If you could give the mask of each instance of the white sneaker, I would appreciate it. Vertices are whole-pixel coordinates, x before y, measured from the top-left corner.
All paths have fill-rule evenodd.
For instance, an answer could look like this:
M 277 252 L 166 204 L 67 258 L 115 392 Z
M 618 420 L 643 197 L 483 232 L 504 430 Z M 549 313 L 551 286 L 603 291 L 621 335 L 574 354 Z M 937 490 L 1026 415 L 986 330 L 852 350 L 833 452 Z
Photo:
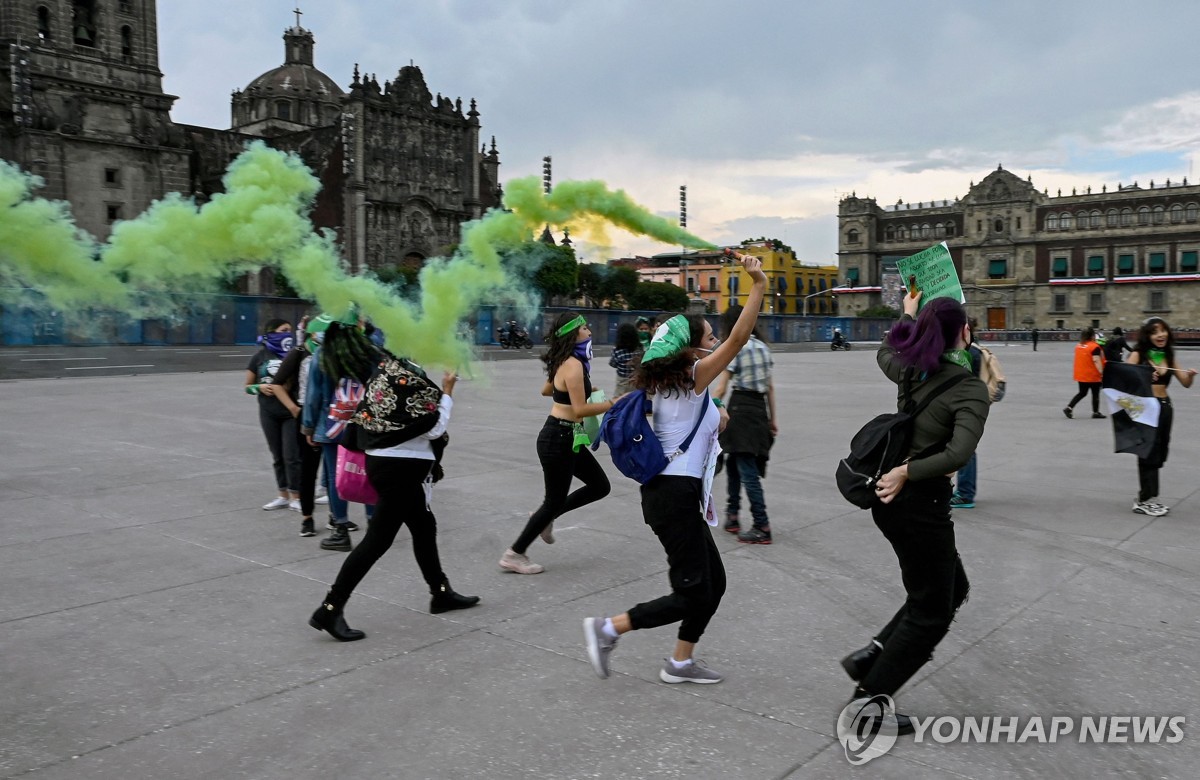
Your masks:
M 314 497 L 314 504 L 323 505 L 328 505 L 329 501 L 328 495 L 322 495 Z
M 318 485 L 314 491 L 314 495 L 316 498 L 327 497 L 327 488 L 323 485 Z
M 301 512 L 301 505 L 299 500 L 297 499 L 289 501 L 288 506 L 289 509 L 296 512 Z
M 289 507 L 291 502 L 288 498 L 278 497 L 262 506 L 262 509 L 268 511 L 276 510 Z
M 1155 517 L 1163 516 L 1169 511 L 1167 507 L 1150 502 L 1145 502 L 1137 501 L 1132 508 L 1133 512 Z
M 538 564 L 531 562 L 527 555 L 517 554 L 510 547 L 504 553 L 499 562 L 499 566 L 503 569 L 517 573 L 529 575 L 541 573 L 544 571 L 544 567 Z

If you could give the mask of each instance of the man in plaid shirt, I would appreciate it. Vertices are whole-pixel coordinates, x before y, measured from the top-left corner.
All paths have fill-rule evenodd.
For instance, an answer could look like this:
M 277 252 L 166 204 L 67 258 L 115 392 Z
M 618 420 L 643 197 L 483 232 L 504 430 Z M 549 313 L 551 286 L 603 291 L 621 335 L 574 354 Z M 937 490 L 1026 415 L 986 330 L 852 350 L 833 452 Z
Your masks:
M 728 407 L 729 421 L 719 440 L 725 455 L 729 492 L 725 528 L 727 532 L 737 534 L 739 542 L 753 544 L 771 544 L 772 538 L 761 480 L 765 473 L 769 451 L 777 433 L 774 392 L 772 378 L 773 360 L 769 349 L 756 331 L 722 376 L 716 394 Z M 752 527 L 743 531 L 739 519 L 741 487 L 745 488 L 753 522 Z M 721 317 L 726 334 L 732 328 L 743 308 L 734 305 Z

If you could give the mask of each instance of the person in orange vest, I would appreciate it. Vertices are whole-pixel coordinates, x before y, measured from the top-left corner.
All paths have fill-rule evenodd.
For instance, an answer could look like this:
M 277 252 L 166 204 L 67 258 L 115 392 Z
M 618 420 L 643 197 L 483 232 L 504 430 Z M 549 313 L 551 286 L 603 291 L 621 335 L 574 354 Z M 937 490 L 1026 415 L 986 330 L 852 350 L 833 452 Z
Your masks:
M 1062 411 L 1067 418 L 1073 418 L 1073 409 L 1090 391 L 1093 411 L 1092 418 L 1101 419 L 1107 417 L 1099 411 L 1099 400 L 1102 378 L 1104 356 L 1102 347 L 1095 341 L 1095 329 L 1088 327 L 1082 330 L 1079 341 L 1074 352 L 1074 378 L 1078 385 L 1078 392 Z

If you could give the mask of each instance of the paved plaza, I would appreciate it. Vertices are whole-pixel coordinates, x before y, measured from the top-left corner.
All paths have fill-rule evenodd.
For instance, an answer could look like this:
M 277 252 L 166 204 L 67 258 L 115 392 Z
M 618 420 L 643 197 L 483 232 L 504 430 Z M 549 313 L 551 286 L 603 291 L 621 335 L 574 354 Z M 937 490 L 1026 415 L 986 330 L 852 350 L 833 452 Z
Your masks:
M 730 588 L 697 653 L 727 679 L 713 686 L 671 686 L 657 680 L 675 628 L 629 633 L 613 654 L 613 677 L 598 680 L 585 658 L 580 619 L 617 613 L 668 590 L 664 554 L 640 515 L 636 486 L 610 467 L 613 495 L 557 522 L 555 546 L 535 542 L 529 555 L 548 570 L 537 577 L 503 573 L 495 563 L 541 499 L 542 483 L 533 443 L 547 411 L 538 361 L 530 355 L 483 361 L 457 389 L 445 480 L 434 492 L 443 564 L 456 590 L 483 597 L 478 608 L 433 616 L 404 530 L 347 606 L 347 617 L 368 639 L 343 645 L 306 625 L 345 556 L 319 550 L 317 538 L 299 538 L 300 515 L 258 508 L 276 493 L 254 399 L 241 392 L 243 362 L 228 357 L 230 370 L 139 375 L 0 380 L 0 499 L 0 778 L 116 780 L 270 778 L 1191 778 L 1199 761 L 1194 700 L 1200 669 L 1200 510 L 1194 474 L 1200 454 L 1200 391 L 1172 386 L 1177 418 L 1161 497 L 1174 511 L 1158 519 L 1131 513 L 1137 482 L 1134 456 L 1113 454 L 1110 422 L 1060 412 L 1072 393 L 1070 343 L 997 348 L 1009 380 L 1008 397 L 993 409 L 980 451 L 978 508 L 956 512 L 959 546 L 973 584 L 971 596 L 934 658 L 897 696 L 901 711 L 920 716 L 1187 716 L 1186 736 L 1179 744 L 1079 744 L 1076 733 L 1054 744 L 946 744 L 902 738 L 890 753 L 862 767 L 850 767 L 833 726 L 853 687 L 836 661 L 884 624 L 903 599 L 896 559 L 868 517 L 842 500 L 831 476 L 853 433 L 868 417 L 892 407 L 894 392 L 877 370 L 872 349 L 780 353 L 776 368 L 781 431 L 765 482 L 775 544 L 753 547 L 718 532 Z M 611 369 L 597 359 L 596 380 L 612 389 Z M 1184 352 L 1180 363 L 1200 366 L 1200 353 Z

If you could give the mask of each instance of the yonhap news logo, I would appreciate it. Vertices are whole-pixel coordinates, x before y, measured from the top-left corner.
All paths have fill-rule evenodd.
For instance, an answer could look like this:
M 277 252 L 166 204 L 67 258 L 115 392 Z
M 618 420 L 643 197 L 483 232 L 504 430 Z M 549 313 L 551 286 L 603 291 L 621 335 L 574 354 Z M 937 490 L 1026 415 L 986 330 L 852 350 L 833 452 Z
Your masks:
M 1089 716 L 1020 717 L 1014 716 L 952 716 L 910 717 L 914 742 L 1016 744 L 1051 744 L 1068 741 L 1103 744 L 1176 744 L 1184 739 L 1185 716 L 1135 716 L 1119 715 Z M 851 765 L 860 765 L 886 754 L 896 743 L 899 728 L 892 699 L 885 695 L 853 700 L 839 714 L 836 733 Z

